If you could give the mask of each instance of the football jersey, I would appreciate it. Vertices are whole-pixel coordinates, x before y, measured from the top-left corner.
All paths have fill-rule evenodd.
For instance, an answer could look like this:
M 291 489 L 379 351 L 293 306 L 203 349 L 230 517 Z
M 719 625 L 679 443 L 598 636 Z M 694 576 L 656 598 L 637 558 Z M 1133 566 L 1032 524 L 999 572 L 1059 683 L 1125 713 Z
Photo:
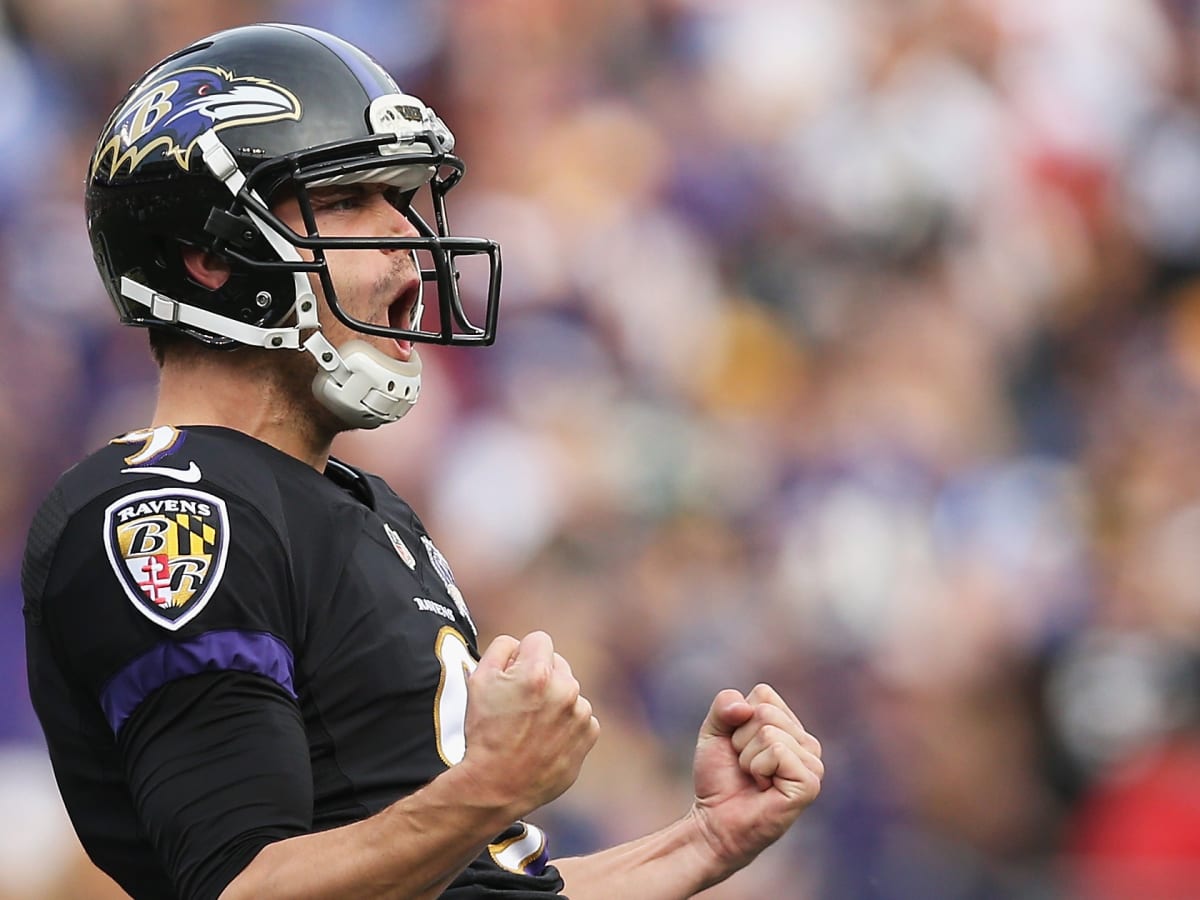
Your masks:
M 163 427 L 119 437 L 63 475 L 34 518 L 22 567 L 30 690 L 68 812 L 88 854 L 135 898 L 215 898 L 265 844 L 295 835 L 335 827 L 368 817 L 422 786 L 463 757 L 467 678 L 478 657 L 476 630 L 451 570 L 412 509 L 381 480 L 331 458 L 324 473 L 245 434 L 215 426 Z M 563 887 L 538 828 L 518 822 L 504 832 L 450 885 L 445 897 L 530 897 L 556 893 Z

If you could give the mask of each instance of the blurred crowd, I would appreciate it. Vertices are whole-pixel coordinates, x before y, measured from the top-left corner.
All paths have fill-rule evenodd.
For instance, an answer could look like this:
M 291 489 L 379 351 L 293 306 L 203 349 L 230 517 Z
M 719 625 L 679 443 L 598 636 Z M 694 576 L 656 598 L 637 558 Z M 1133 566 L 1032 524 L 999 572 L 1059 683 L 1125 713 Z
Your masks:
M 825 745 L 825 792 L 782 843 L 709 896 L 795 900 L 1187 900 L 1200 897 L 1200 214 L 1200 7 L 1192 0 L 473 0 L 9 0 L 0 13 L 0 663 L 7 688 L 0 697 L 0 898 L 120 897 L 80 859 L 57 800 L 25 689 L 19 573 L 25 530 L 37 502 L 62 470 L 115 435 L 148 423 L 156 374 L 141 330 L 120 328 L 92 265 L 82 215 L 83 170 L 100 125 L 126 88 L 152 61 L 206 33 L 255 20 L 301 22 L 334 31 L 370 51 L 453 128 L 469 174 L 449 199 L 453 230 L 501 241 L 506 275 L 498 344 L 483 351 L 428 349 L 421 402 L 403 424 L 339 439 L 338 454 L 383 474 L 412 502 L 453 564 L 483 637 L 547 628 L 595 704 L 604 732 L 576 787 L 540 815 L 558 855 L 583 852 L 657 827 L 686 808 L 694 733 L 716 688 L 772 681 Z

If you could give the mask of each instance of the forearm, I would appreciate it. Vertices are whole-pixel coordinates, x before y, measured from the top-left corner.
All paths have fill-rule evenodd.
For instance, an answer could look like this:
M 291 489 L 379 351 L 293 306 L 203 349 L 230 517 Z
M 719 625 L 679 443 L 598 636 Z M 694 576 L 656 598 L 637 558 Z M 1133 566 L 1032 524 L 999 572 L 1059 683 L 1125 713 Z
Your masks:
M 267 845 L 221 894 L 221 900 L 286 898 L 290 900 L 318 900 L 344 898 L 436 898 L 491 840 L 521 814 L 480 798 L 466 773 L 455 766 L 425 787 L 366 820 L 326 831 L 302 835 Z
M 692 812 L 685 817 L 650 835 L 586 856 L 553 860 L 565 882 L 564 892 L 574 900 L 609 900 L 613 897 L 637 897 L 641 900 L 679 900 L 692 896 L 726 878 L 731 872 L 721 867 L 696 822 Z

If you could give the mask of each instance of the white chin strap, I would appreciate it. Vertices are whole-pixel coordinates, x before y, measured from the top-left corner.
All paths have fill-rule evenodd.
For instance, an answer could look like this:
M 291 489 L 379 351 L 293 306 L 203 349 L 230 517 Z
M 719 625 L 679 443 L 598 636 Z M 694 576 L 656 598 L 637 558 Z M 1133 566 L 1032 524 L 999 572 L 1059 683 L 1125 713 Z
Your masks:
M 336 351 L 320 332 L 315 332 L 303 345 L 317 360 L 320 367 L 311 387 L 318 400 L 344 423 L 355 428 L 370 429 L 402 418 L 417 401 L 420 389 L 422 363 L 414 347 L 408 361 L 395 360 L 364 341 L 351 339 Z
M 150 309 L 153 315 L 163 322 L 187 325 L 249 345 L 277 349 L 304 349 L 316 359 L 319 368 L 312 385 L 316 398 L 343 422 L 352 427 L 369 429 L 402 418 L 417 401 L 420 388 L 421 361 L 414 347 L 409 361 L 394 360 L 362 340 L 352 340 L 335 349 L 319 330 L 316 299 L 304 273 L 295 273 L 294 325 L 272 328 L 254 326 L 169 298 L 126 276 L 121 279 L 122 296 Z M 208 130 L 197 141 L 208 169 L 236 196 L 245 185 L 245 176 L 214 130 Z M 297 249 L 251 209 L 246 212 L 283 261 L 301 262 Z M 418 321 L 422 305 L 419 301 L 413 312 L 413 321 Z M 301 342 L 301 333 L 312 330 L 310 337 Z

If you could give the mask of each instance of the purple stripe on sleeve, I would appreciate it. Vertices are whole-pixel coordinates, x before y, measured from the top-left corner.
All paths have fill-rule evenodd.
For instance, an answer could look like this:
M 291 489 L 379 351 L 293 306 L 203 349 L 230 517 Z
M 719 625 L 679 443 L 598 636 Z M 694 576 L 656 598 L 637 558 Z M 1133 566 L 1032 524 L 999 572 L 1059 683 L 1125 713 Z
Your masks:
M 157 689 L 174 680 L 205 672 L 238 671 L 261 675 L 277 683 L 292 697 L 296 696 L 293 679 L 293 657 L 288 646 L 275 636 L 261 632 L 228 630 L 208 632 L 186 641 L 164 641 L 130 663 L 110 680 L 100 695 L 101 705 L 115 736 L 142 701 Z

